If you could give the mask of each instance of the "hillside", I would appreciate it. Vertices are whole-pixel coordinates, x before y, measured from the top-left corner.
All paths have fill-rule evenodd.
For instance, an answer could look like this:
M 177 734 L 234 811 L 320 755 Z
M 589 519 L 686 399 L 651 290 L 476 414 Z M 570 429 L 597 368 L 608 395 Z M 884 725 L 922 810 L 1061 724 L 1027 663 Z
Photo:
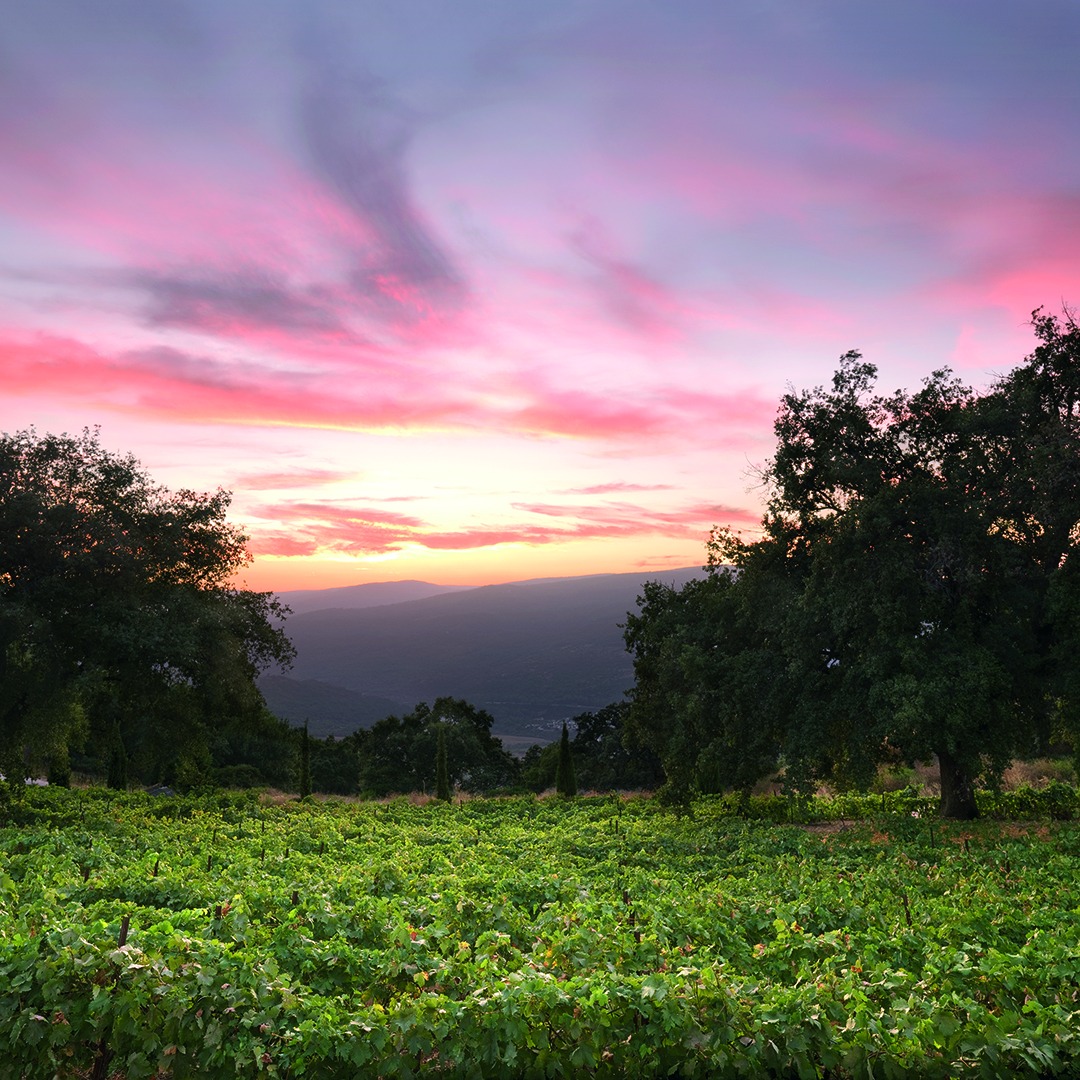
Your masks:
M 366 583 L 356 585 L 316 590 L 296 590 L 279 593 L 278 598 L 289 607 L 294 615 L 332 608 L 359 609 L 384 606 L 468 590 L 470 586 L 448 586 L 413 580 Z
M 279 675 L 267 674 L 259 680 L 260 688 L 271 710 L 277 715 L 298 726 L 308 723 L 310 734 L 318 738 L 344 735 L 360 727 L 368 728 L 387 715 L 398 714 L 411 707 L 385 697 L 366 695 L 345 688 L 314 680 L 302 680 Z
M 396 712 L 443 695 L 465 698 L 495 716 L 497 732 L 532 737 L 541 742 L 551 738 L 563 719 L 621 699 L 632 683 L 632 662 L 624 647 L 620 625 L 634 609 L 644 581 L 658 579 L 679 585 L 702 573 L 697 567 L 654 574 L 620 574 L 534 580 L 454 591 L 401 602 L 354 608 L 311 608 L 290 617 L 286 627 L 299 655 L 289 677 L 264 677 L 260 684 L 272 709 L 296 723 L 309 718 L 313 730 L 342 734 L 375 720 L 358 696 L 354 721 L 350 720 L 351 697 L 329 693 L 336 689 L 397 704 Z M 304 606 L 320 603 L 314 595 L 304 598 Z

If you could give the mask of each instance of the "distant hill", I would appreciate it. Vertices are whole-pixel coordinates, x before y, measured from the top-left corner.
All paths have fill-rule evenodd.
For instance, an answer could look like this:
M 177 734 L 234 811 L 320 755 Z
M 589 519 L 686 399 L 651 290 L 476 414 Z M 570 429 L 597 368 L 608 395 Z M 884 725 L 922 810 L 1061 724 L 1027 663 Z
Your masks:
M 303 726 L 307 721 L 311 736 L 323 738 L 333 735 L 344 735 L 360 727 L 369 728 L 378 720 L 392 714 L 400 715 L 411 710 L 415 702 L 407 704 L 383 697 L 366 695 L 345 688 L 314 680 L 302 680 L 268 673 L 259 680 L 259 686 L 272 712 L 296 726 Z
M 381 595 L 373 585 L 310 592 L 287 622 L 287 631 L 298 651 L 297 661 L 288 676 L 266 676 L 259 682 L 273 710 L 293 722 L 310 719 L 312 731 L 343 734 L 374 722 L 367 705 L 376 698 L 393 704 L 380 715 L 409 710 L 417 703 L 445 695 L 464 698 L 495 716 L 495 732 L 549 741 L 563 720 L 621 699 L 632 683 L 632 662 L 624 647 L 620 625 L 635 608 L 645 580 L 659 580 L 679 586 L 703 573 L 698 567 L 648 574 L 619 574 L 534 580 L 465 589 L 453 589 L 416 599 L 347 608 L 324 605 L 327 595 L 392 596 L 391 586 L 441 587 L 415 583 L 389 583 Z
M 412 580 L 370 583 L 318 590 L 296 590 L 279 593 L 278 597 L 295 615 L 332 608 L 359 609 L 383 606 L 466 590 L 471 586 L 447 586 Z

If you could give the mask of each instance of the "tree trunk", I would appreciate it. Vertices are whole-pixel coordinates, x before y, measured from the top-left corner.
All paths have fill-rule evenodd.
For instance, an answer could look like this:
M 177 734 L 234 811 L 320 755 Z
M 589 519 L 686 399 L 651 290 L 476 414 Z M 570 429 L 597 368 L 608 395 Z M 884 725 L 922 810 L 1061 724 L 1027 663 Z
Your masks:
M 967 770 L 952 754 L 944 750 L 938 750 L 940 774 L 940 817 L 957 820 L 972 820 L 978 817 L 978 811 L 972 779 Z

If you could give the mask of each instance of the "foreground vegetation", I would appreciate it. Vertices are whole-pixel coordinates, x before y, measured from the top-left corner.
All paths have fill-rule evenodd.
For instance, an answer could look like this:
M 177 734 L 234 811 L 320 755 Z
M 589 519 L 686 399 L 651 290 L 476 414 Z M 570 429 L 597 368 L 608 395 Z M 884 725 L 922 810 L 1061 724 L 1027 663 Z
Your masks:
M 737 799 L 707 799 L 676 816 L 653 800 L 516 798 L 447 804 L 289 802 L 271 807 L 245 795 L 161 799 L 102 791 L 29 790 L 11 809 L 0 839 L 0 1062 L 4 1077 L 99 1076 L 299 1077 L 414 1076 L 1043 1076 L 1080 1067 L 1080 924 L 1080 826 L 1052 818 L 1076 815 L 1076 790 L 1059 784 L 1039 793 L 982 796 L 986 815 L 1026 806 L 1046 820 L 961 826 L 927 818 L 934 803 L 902 793 L 821 802 L 758 798 L 740 805 L 759 821 L 736 817 Z M 827 817 L 813 826 L 783 823 Z

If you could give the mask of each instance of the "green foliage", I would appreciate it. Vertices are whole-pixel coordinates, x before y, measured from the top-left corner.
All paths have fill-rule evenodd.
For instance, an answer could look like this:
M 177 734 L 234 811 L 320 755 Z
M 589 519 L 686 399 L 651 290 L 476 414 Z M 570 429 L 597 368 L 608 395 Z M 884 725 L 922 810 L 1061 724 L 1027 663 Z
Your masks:
M 663 771 L 659 761 L 651 750 L 631 743 L 627 732 L 628 702 L 616 702 L 597 711 L 579 714 L 572 720 L 575 730 L 570 749 L 578 791 L 653 790 L 663 782 Z M 555 786 L 562 739 L 544 746 L 536 745 L 529 748 L 522 761 L 521 783 L 529 790 L 540 792 Z
M 1036 312 L 1032 321 L 1040 344 L 1026 362 L 979 397 L 945 370 L 932 372 L 919 392 L 876 393 L 876 369 L 855 353 L 844 355 L 830 387 L 785 394 L 776 423 L 777 451 L 763 472 L 770 494 L 761 540 L 750 544 L 719 531 L 709 545 L 709 577 L 677 591 L 650 584 L 625 628 L 637 673 L 629 729 L 661 757 L 672 794 L 748 786 L 781 765 L 793 790 L 811 790 L 823 780 L 841 787 L 868 787 L 881 761 L 939 759 L 943 816 L 972 818 L 978 811 L 974 782 L 999 776 L 1011 758 L 1042 751 L 1058 729 L 1080 734 L 1080 690 L 1074 659 L 1080 640 L 1080 576 L 1075 548 L 1080 532 L 1080 329 Z
M 71 788 L 72 774 L 69 751 L 66 746 L 55 750 L 49 755 L 47 779 L 50 785 L 58 787 Z
M 1080 1067 L 1080 1028 L 1075 993 L 1080 825 L 962 826 L 924 820 L 932 805 L 900 795 L 848 796 L 817 805 L 838 823 L 824 831 L 787 825 L 776 811 L 810 812 L 815 800 L 751 798 L 752 822 L 732 816 L 738 797 L 698 799 L 689 815 L 669 815 L 652 800 L 472 800 L 456 807 L 290 803 L 268 808 L 241 796 L 150 798 L 94 791 L 29 790 L 0 841 L 0 1060 L 12 1077 L 84 1075 L 105 1056 L 131 1080 L 155 1077 L 418 1077 L 821 1076 L 1031 1077 L 1074 1074 Z
M 500 740 L 491 734 L 493 716 L 463 700 L 444 697 L 435 700 L 434 704 L 421 703 L 405 717 L 390 716 L 376 723 L 367 733 L 359 749 L 359 785 L 362 792 L 377 796 L 418 791 L 432 792 L 436 784 L 436 759 L 441 731 L 447 747 L 448 785 L 472 792 L 487 792 L 511 787 L 517 783 L 520 772 L 519 762 L 503 748 Z
M 356 794 L 358 789 L 359 749 L 368 733 L 361 729 L 344 738 L 309 739 L 311 763 L 312 789 L 317 792 L 343 795 Z
M 577 784 L 575 768 L 569 737 L 567 724 L 564 722 L 562 726 L 555 776 L 555 787 L 557 794 L 564 797 L 571 798 L 577 795 Z
M 627 617 L 625 638 L 635 657 L 635 684 L 626 723 L 629 738 L 648 748 L 661 761 L 666 778 L 664 797 L 683 802 L 691 791 L 710 793 L 732 788 L 748 789 L 756 780 L 776 770 L 782 745 L 782 734 L 792 708 L 792 689 L 776 663 L 776 627 L 790 597 L 786 573 L 773 574 L 774 562 L 762 548 L 737 579 L 721 566 L 678 591 L 660 583 L 648 583 L 639 604 L 641 613 Z
M 113 728 L 118 724 L 134 770 L 148 780 L 182 770 L 201 757 L 215 730 L 257 715 L 263 704 L 253 679 L 266 665 L 289 662 L 292 651 L 279 622 L 285 611 L 268 595 L 234 589 L 229 582 L 248 559 L 243 534 L 225 521 L 230 495 L 169 491 L 153 483 L 133 457 L 108 453 L 89 430 L 78 437 L 45 435 L 30 430 L 0 436 L 0 765 L 30 756 L 32 765 L 85 731 L 102 766 L 109 764 Z
M 223 770 L 246 769 L 246 773 L 236 772 L 232 775 L 252 777 L 251 782 L 235 786 L 273 786 L 287 791 L 295 780 L 295 730 L 263 707 L 239 720 L 231 723 L 227 720 L 210 732 L 207 742 L 215 777 Z M 318 769 L 321 743 L 312 740 L 312 769 L 314 778 Z M 348 791 L 355 790 L 355 767 L 354 763 Z
M 575 733 L 570 744 L 579 791 L 653 790 L 663 782 L 663 772 L 659 760 L 652 751 L 631 742 L 627 728 L 630 706 L 628 701 L 609 704 L 595 712 L 585 712 L 573 718 Z
M 208 792 L 214 789 L 213 762 L 207 746 L 200 739 L 190 739 L 174 761 L 174 766 L 166 777 L 179 792 L 186 793 Z
M 558 758 L 559 744 L 555 742 L 544 745 L 534 744 L 527 749 L 521 761 L 521 782 L 526 789 L 535 793 L 539 793 L 553 787 Z

